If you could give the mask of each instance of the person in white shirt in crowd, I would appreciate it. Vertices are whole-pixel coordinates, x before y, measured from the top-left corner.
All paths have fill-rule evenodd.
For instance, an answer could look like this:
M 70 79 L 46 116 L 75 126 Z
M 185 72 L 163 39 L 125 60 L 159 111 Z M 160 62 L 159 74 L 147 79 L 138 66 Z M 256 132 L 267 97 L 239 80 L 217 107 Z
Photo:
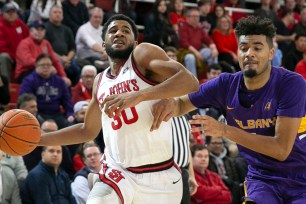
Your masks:
M 27 176 L 28 172 L 21 157 L 19 156 L 11 156 L 5 153 L 0 150 L 0 203 L 3 204 L 21 204 L 22 202 L 21 203 L 19 184 L 23 182 Z
M 76 200 L 78 204 L 85 204 L 87 199 L 90 192 L 90 187 L 89 187 L 87 178 L 89 173 L 95 173 L 99 172 L 102 166 L 101 162 L 100 161 L 102 157 L 102 154 L 100 148 L 97 144 L 92 141 L 91 141 L 84 144 L 82 154 L 82 159 L 85 165 L 85 167 L 83 168 L 75 174 L 74 180 L 71 185 L 72 191 L 72 193 Z
M 102 35 L 102 26 L 104 11 L 96 6 L 95 8 L 91 9 L 89 15 L 90 13 L 90 18 L 88 22 L 82 25 L 78 30 L 76 35 L 77 57 L 80 62 L 79 63 L 89 64 L 94 65 L 98 68 L 98 73 L 102 69 L 107 68 L 109 64 L 108 61 L 108 57 L 106 53 L 104 48 L 102 47 L 103 41 L 101 37 Z

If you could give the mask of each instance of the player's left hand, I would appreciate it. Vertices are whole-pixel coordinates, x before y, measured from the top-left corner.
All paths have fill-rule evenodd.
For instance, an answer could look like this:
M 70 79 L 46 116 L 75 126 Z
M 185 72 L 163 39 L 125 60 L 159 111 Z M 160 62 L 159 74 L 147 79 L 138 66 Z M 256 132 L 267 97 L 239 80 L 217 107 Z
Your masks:
M 104 99 L 101 105 L 103 108 L 104 106 L 104 112 L 111 118 L 113 118 L 115 116 L 121 116 L 121 111 L 127 108 L 133 107 L 135 106 L 142 101 L 141 96 L 142 95 L 138 92 L 132 92 L 134 93 L 129 93 L 119 94 L 108 96 Z
M 209 116 L 205 115 L 206 116 L 197 115 L 193 115 L 192 119 L 190 120 L 189 121 L 192 127 L 191 130 L 191 132 L 198 132 L 202 133 L 198 136 L 201 138 L 203 138 L 208 135 L 217 137 L 224 136 L 226 125 Z

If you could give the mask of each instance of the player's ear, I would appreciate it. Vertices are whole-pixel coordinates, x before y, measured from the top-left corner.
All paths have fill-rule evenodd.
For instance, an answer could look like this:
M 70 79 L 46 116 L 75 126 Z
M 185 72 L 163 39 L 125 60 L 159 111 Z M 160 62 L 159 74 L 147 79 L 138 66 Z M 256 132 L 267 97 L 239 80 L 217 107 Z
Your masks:
M 138 41 L 134 41 L 134 46 L 135 48 L 138 44 Z
M 102 43 L 102 47 L 106 48 L 104 47 L 106 47 L 104 40 Z
M 269 59 L 271 62 L 274 56 L 275 50 L 273 46 L 269 51 Z

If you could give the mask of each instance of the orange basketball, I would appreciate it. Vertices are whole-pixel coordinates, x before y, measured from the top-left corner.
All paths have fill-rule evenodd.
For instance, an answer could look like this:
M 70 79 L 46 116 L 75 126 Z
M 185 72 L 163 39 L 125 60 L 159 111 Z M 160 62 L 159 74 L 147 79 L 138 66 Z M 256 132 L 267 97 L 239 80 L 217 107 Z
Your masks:
M 24 110 L 16 109 L 7 111 L 0 116 L 0 150 L 10 155 L 15 156 L 22 156 L 27 154 L 33 151 L 37 146 L 40 140 L 40 125 L 36 118 L 30 113 Z

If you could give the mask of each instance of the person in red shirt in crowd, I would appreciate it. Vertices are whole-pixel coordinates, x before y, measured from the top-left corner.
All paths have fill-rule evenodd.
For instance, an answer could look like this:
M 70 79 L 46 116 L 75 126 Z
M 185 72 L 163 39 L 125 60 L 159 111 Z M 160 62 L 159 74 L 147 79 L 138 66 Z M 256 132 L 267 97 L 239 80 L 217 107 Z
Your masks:
M 295 72 L 301 74 L 304 78 L 306 81 L 306 49 L 304 49 L 303 58 L 303 59 L 298 62 L 295 68 Z
M 238 42 L 233 28 L 232 27 L 231 19 L 225 15 L 225 16 L 222 17 L 218 19 L 216 29 L 213 30 L 212 35 L 212 39 L 216 45 L 217 48 L 219 52 L 218 60 L 220 61 L 224 61 L 231 65 L 235 67 L 236 71 L 240 70 L 238 62 L 237 52 L 238 50 Z
M 67 77 L 63 67 L 59 61 L 51 45 L 48 41 L 44 39 L 46 31 L 45 30 L 45 25 L 40 21 L 35 21 L 29 25 L 30 29 L 30 36 L 21 41 L 17 48 L 16 55 L 16 63 L 15 78 L 18 83 L 21 83 L 23 78 L 29 74 L 34 70 L 36 58 L 40 55 L 44 53 L 49 55 L 52 59 L 52 63 L 55 68 L 58 75 L 62 77 L 66 84 L 69 86 L 71 85 L 71 81 Z
M 191 201 L 192 204 L 231 204 L 232 198 L 231 193 L 224 183 L 219 175 L 207 169 L 209 162 L 209 153 L 207 148 L 202 144 L 197 144 L 191 147 L 191 152 L 193 160 L 193 165 L 195 176 L 198 186 L 196 193 L 192 196 Z
M 183 0 L 171 0 L 170 5 L 171 12 L 169 14 L 170 19 L 170 23 L 172 24 L 174 30 L 178 33 L 179 27 L 182 22 L 186 22 L 186 16 L 184 16 L 184 11 L 185 9 Z
M 205 63 L 209 66 L 210 65 L 218 62 L 218 51 L 215 45 L 209 36 L 200 26 L 200 11 L 196 8 L 192 8 L 187 11 L 187 22 L 182 23 L 179 29 L 179 33 L 180 49 L 178 55 L 179 61 L 184 63 L 187 69 L 192 72 L 194 76 L 199 77 L 197 68 Z
M 19 43 L 29 35 L 28 27 L 18 18 L 17 10 L 16 6 L 12 3 L 8 3 L 3 6 L 2 10 L 2 14 L 0 17 L 0 72 L 11 82 L 12 75 L 15 67 L 16 55 L 16 50 Z
M 72 88 L 72 100 L 73 104 L 77 103 L 79 101 L 89 101 L 92 97 L 92 89 L 95 77 L 97 74 L 97 69 L 92 65 L 85 65 L 82 69 L 80 77 L 80 79 L 77 85 Z
M 296 1 L 294 0 L 285 0 L 284 2 L 284 6 L 281 7 L 281 9 L 279 9 L 278 15 L 280 19 L 283 17 L 285 11 L 286 13 L 288 9 L 289 11 L 293 12 L 294 20 L 294 22 L 293 22 L 286 27 L 288 28 L 291 32 L 293 28 L 295 24 L 296 24 L 300 21 L 300 17 L 299 13 L 298 13 L 294 11 L 296 5 Z

